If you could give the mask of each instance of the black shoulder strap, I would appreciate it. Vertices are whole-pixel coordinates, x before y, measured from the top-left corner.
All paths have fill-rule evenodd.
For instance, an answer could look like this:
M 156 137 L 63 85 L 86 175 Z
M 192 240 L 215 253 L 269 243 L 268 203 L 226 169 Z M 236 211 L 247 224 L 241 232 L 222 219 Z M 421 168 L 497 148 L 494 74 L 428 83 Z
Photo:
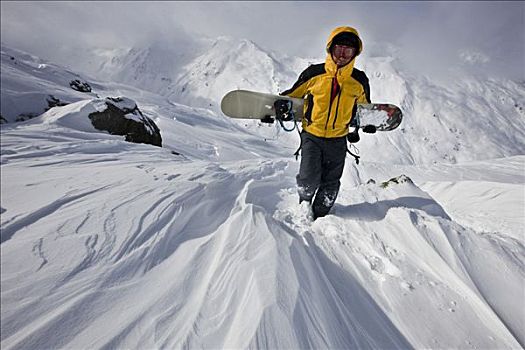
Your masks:
M 370 89 L 369 80 L 365 73 L 362 71 L 358 69 L 354 68 L 352 72 L 351 76 L 356 80 L 363 86 L 366 98 L 369 104 L 370 102 L 371 104 L 370 93 Z
M 325 72 L 325 68 L 324 63 L 319 63 L 321 64 L 317 64 L 311 65 L 301 73 L 297 81 L 293 86 L 293 87 L 285 91 L 280 93 L 280 95 L 289 95 L 301 85 L 303 84 L 312 78 L 318 75 L 324 74 Z

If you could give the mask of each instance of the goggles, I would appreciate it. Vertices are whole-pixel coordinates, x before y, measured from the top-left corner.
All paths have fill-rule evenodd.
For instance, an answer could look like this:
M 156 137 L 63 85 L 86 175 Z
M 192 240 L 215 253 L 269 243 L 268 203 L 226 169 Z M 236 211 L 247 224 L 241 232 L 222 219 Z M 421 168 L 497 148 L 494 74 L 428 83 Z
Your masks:
M 350 57 L 354 55 L 356 51 L 356 48 L 349 46 L 341 45 L 337 45 L 337 44 L 333 46 L 333 55 L 337 57 Z

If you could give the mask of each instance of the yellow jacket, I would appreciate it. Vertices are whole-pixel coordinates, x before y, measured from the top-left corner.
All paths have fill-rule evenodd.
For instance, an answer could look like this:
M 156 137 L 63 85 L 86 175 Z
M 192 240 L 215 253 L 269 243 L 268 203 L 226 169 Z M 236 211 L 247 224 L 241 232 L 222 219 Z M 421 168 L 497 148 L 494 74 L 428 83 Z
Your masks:
M 329 49 L 335 36 L 343 32 L 351 32 L 359 37 L 358 32 L 352 27 L 338 27 L 330 34 L 326 47 L 328 53 L 324 63 L 309 66 L 306 70 L 301 73 L 298 80 L 291 89 L 284 91 L 281 95 L 305 99 L 304 114 L 302 125 L 304 130 L 318 137 L 331 138 L 346 136 L 349 132 L 348 128 L 356 112 L 356 103 L 370 103 L 370 92 L 368 80 L 364 72 L 354 68 L 355 58 L 342 68 L 338 69 L 330 54 Z M 335 76 L 340 86 L 339 94 L 334 97 L 331 104 L 332 83 Z M 362 52 L 362 43 L 359 39 L 359 48 L 356 57 Z

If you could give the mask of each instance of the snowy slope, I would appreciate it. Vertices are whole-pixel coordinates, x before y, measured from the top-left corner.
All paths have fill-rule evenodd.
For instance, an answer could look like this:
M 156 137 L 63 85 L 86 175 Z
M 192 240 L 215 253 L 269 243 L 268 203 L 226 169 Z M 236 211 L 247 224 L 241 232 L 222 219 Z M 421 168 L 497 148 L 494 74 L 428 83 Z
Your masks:
M 9 48 L 2 45 L 1 52 L 1 110 L 2 122 L 13 122 L 17 120 L 25 120 L 40 115 L 48 109 L 50 102 L 69 103 L 96 96 L 92 93 L 82 92 L 72 89 L 70 82 L 76 80 L 83 82 L 90 80 L 76 73 L 18 50 Z
M 491 160 L 492 153 L 457 152 L 470 161 L 452 164 L 449 159 L 440 160 L 438 151 L 427 151 L 434 164 L 420 161 L 425 143 L 414 136 L 403 144 L 410 159 L 401 158 L 388 144 L 402 138 L 394 135 L 376 138 L 389 161 L 377 162 L 367 156 L 358 167 L 347 161 L 341 193 L 332 214 L 311 224 L 297 201 L 294 185 L 299 163 L 292 157 L 296 145 L 291 137 L 265 139 L 260 129 L 246 128 L 210 110 L 177 104 L 162 96 L 120 84 L 96 82 L 99 96 L 124 96 L 134 99 L 142 111 L 160 126 L 165 148 L 126 143 L 122 138 L 93 130 L 86 120 L 89 109 L 95 107 L 96 99 L 88 98 L 68 106 L 54 108 L 32 121 L 1 125 L 1 349 L 40 348 L 450 348 L 516 349 L 525 346 L 524 266 L 525 158 L 519 138 L 496 149 L 495 153 L 508 150 L 509 156 Z M 402 105 L 426 104 L 410 91 L 401 75 L 388 75 L 389 62 L 373 80 L 377 87 L 383 81 L 396 87 Z M 520 87 L 507 83 L 501 93 L 519 102 Z M 494 123 L 507 123 L 516 134 L 524 132 L 519 121 L 505 120 L 503 111 Z M 455 137 L 436 126 L 434 136 L 448 142 Z M 404 126 L 421 126 L 415 117 Z M 492 141 L 478 136 L 480 147 Z M 26 85 L 33 82 L 34 77 L 24 77 Z M 363 145 L 361 154 L 374 150 Z M 469 98 L 480 101 L 476 91 Z
M 483 160 L 525 154 L 525 84 L 497 78 L 488 80 L 472 76 L 458 76 L 456 81 L 446 83 L 433 81 L 423 77 L 413 77 L 399 69 L 400 64 L 395 57 L 369 57 L 363 57 L 363 67 L 370 79 L 372 101 L 394 103 L 402 108 L 405 118 L 399 130 L 363 138 L 358 146 L 363 150 L 362 154 L 376 161 L 410 164 L 455 163 L 473 160 Z M 388 148 L 388 152 L 375 152 L 375 150 Z

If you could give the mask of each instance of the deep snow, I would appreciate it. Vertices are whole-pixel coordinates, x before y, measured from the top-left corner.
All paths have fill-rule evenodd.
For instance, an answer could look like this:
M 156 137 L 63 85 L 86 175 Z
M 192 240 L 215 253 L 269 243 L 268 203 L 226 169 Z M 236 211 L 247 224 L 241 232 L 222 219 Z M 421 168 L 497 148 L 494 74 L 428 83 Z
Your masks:
M 448 88 L 405 76 L 393 67 L 391 58 L 374 57 L 366 60 L 376 101 L 389 101 L 403 106 L 406 118 L 399 130 L 374 136 L 364 135 L 358 146 L 363 157 L 358 167 L 348 158 L 338 199 L 331 215 L 311 223 L 297 200 L 294 181 L 299 162 L 293 158 L 298 135 L 278 133 L 275 127 L 232 121 L 212 109 L 178 104 L 177 100 L 118 83 L 95 82 L 94 93 L 102 97 L 121 95 L 135 100 L 141 110 L 160 126 L 165 148 L 123 142 L 122 138 L 97 131 L 88 123 L 87 114 L 97 106 L 97 98 L 88 97 L 66 107 L 56 107 L 31 121 L 1 125 L 1 345 L 3 349 L 92 348 L 451 348 L 517 349 L 525 345 L 525 252 L 524 248 L 525 176 L 523 86 L 511 81 L 464 81 Z M 24 76 L 19 86 L 32 85 L 32 75 L 5 69 L 2 60 L 2 77 Z M 222 84 L 207 90 L 219 97 Z M 215 95 L 198 95 L 197 102 Z M 63 89 L 58 82 L 51 91 Z M 2 96 L 8 89 L 2 83 Z

